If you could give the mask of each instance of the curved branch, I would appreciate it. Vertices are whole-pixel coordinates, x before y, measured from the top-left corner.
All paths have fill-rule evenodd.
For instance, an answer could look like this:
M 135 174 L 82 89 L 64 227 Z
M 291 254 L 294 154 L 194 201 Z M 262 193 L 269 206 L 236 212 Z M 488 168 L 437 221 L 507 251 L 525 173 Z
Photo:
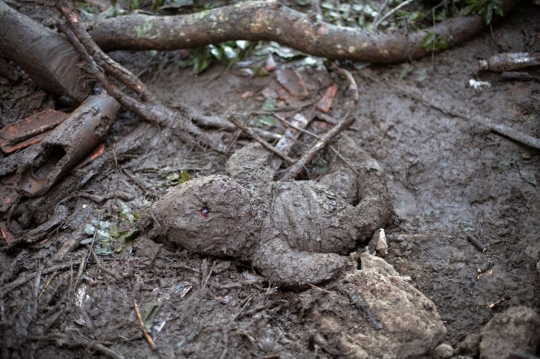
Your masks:
M 265 40 L 274 41 L 312 55 L 326 58 L 354 60 L 381 64 L 402 62 L 409 60 L 409 53 L 414 60 L 430 54 L 420 46 L 427 33 L 432 32 L 445 39 L 449 47 L 468 40 L 487 28 L 480 15 L 453 18 L 443 22 L 434 27 L 410 33 L 407 42 L 407 35 L 394 33 L 389 34 L 378 31 L 370 31 L 341 27 L 314 20 L 309 16 L 291 9 L 276 1 L 249 1 L 233 5 L 188 15 L 170 16 L 149 16 L 136 14 L 109 19 L 96 23 L 90 33 L 95 42 L 105 51 L 121 49 L 130 50 L 170 50 L 195 47 L 232 40 Z M 502 8 L 506 15 L 521 1 L 503 0 Z

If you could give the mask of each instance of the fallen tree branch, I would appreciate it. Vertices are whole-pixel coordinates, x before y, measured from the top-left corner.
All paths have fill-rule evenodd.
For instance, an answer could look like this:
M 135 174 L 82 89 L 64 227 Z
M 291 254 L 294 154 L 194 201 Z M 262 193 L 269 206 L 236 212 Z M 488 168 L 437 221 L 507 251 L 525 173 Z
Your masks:
M 308 54 L 331 59 L 345 59 L 384 64 L 409 61 L 409 53 L 412 59 L 418 59 L 430 54 L 422 48 L 422 43 L 427 33 L 432 33 L 438 38 L 444 38 L 450 47 L 468 40 L 488 28 L 480 15 L 474 15 L 449 19 L 431 28 L 416 31 L 408 34 L 388 33 L 341 27 L 314 20 L 308 15 L 293 10 L 276 1 L 250 1 L 188 15 L 170 16 L 151 16 L 136 14 L 108 19 L 98 22 L 92 27 L 90 34 L 96 43 L 105 51 L 121 49 L 130 50 L 171 50 L 196 47 L 233 40 L 268 41 L 275 41 Z M 501 6 L 505 15 L 518 5 L 520 1 L 504 0 Z
M 12 9 L 4 2 L 0 0 L 0 53 L 6 56 L 29 75 L 36 84 L 51 92 L 69 96 L 81 102 L 90 94 L 94 80 L 87 75 L 77 52 L 64 37 Z
M 80 20 L 73 10 L 71 4 L 66 1 L 58 2 L 58 7 L 64 16 L 69 26 L 63 28 L 66 35 L 72 43 L 85 57 L 91 68 L 91 72 L 98 80 L 112 97 L 145 120 L 157 124 L 161 127 L 168 128 L 185 143 L 196 143 L 201 142 L 219 152 L 224 152 L 224 146 L 204 133 L 190 121 L 179 113 L 167 107 L 157 100 L 155 95 L 148 90 L 144 84 L 133 75 L 111 59 L 100 49 L 96 45 L 81 25 Z M 126 94 L 119 88 L 108 80 L 104 73 L 96 64 L 112 75 L 141 96 L 142 102 Z M 143 102 L 146 98 L 149 102 Z

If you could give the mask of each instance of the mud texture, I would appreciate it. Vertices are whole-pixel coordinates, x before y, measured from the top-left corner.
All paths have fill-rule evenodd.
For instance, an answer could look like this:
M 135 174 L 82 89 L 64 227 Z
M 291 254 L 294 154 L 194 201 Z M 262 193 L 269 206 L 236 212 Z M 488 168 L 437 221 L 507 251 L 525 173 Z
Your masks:
M 326 186 L 310 181 L 267 182 L 273 177 L 270 164 L 271 156 L 262 152 L 260 146 L 247 146 L 233 155 L 227 165 L 228 176 L 213 176 L 196 179 L 179 186 L 144 213 L 140 226 L 151 238 L 161 239 L 168 244 L 174 243 L 193 252 L 208 255 L 239 258 L 248 261 L 273 283 L 280 286 L 293 287 L 315 284 L 332 279 L 346 266 L 347 260 L 338 254 L 347 254 L 360 242 L 371 236 L 376 229 L 384 227 L 390 218 L 392 211 L 384 172 L 378 163 L 344 134 L 334 144 L 346 162 L 334 159 L 329 173 L 321 180 Z M 260 154 L 262 159 L 254 159 L 254 154 Z
M 483 328 L 495 317 L 513 307 L 526 307 L 540 314 L 540 280 L 537 264 L 540 260 L 540 161 L 535 150 L 436 110 L 356 74 L 351 65 L 362 98 L 354 111 L 357 121 L 346 134 L 385 169 L 395 221 L 385 228 L 389 254 L 384 258 L 401 276 L 381 270 L 367 270 L 364 258 L 360 270 L 348 266 L 338 278 L 308 289 L 277 288 L 261 272 L 239 259 L 200 254 L 182 248 L 173 252 L 142 236 L 108 242 L 85 232 L 85 227 L 97 220 L 118 226 L 118 233 L 130 233 L 138 224 L 126 220 L 129 208 L 135 217 L 168 193 L 174 175 L 185 169 L 193 179 L 226 174 L 226 156 L 166 140 L 157 127 L 142 123 L 132 113 L 121 111 L 107 139 L 105 154 L 86 166 L 68 174 L 60 184 L 53 186 L 43 198 L 22 199 L 10 216 L 11 228 L 28 235 L 55 219 L 63 206 L 68 216 L 44 234 L 38 243 L 0 252 L 0 354 L 6 358 L 100 358 L 107 357 L 140 358 L 342 358 L 368 351 L 368 343 L 389 344 L 388 356 L 410 355 L 414 358 L 432 358 L 437 354 L 425 351 L 444 342 L 455 349 L 455 356 L 479 357 Z M 466 44 L 424 60 L 408 64 L 362 69 L 393 85 L 408 84 L 430 97 L 540 138 L 540 84 L 534 81 L 508 81 L 493 73 L 477 73 L 478 60 L 503 52 L 540 51 L 540 9 L 529 2 L 518 8 L 511 17 Z M 215 65 L 197 77 L 178 66 L 183 54 L 179 51 L 151 55 L 140 52 L 117 52 L 110 54 L 135 73 L 172 107 L 192 107 L 203 115 L 223 117 L 232 110 L 243 114 L 263 109 L 268 88 L 279 86 L 274 75 L 246 77 L 241 69 Z M 47 108 L 62 109 L 61 102 L 21 75 L 17 83 L 0 77 L 0 114 L 3 126 Z M 311 95 L 307 100 L 279 99 L 276 90 L 275 106 L 300 106 L 319 99 L 334 82 L 340 88 L 328 114 L 338 120 L 345 111 L 347 81 L 330 75 L 321 62 L 307 68 L 302 58 L 289 63 L 275 54 L 277 68 L 296 68 Z M 428 324 L 427 329 L 412 331 L 411 343 L 421 343 L 425 355 L 407 345 L 405 338 L 387 330 L 397 324 L 402 303 L 413 323 Z M 144 318 L 159 304 L 157 317 L 148 320 L 157 350 L 153 351 L 143 336 L 132 303 L 136 301 Z M 48 8 L 27 1 L 19 10 L 42 17 Z M 318 118 L 307 129 L 322 135 L 332 126 Z M 476 91 L 468 86 L 470 78 L 490 82 L 492 87 Z M 463 233 L 472 234 L 487 247 L 484 253 L 471 244 Z M 262 125 L 263 129 L 282 133 L 283 127 Z M 539 67 L 522 70 L 540 78 Z M 231 134 L 221 131 L 215 135 L 227 141 Z M 79 245 L 67 250 L 61 249 L 71 241 Z M 149 143 L 141 133 L 155 134 Z M 436 312 L 447 330 L 443 334 Z M 236 148 L 249 145 L 243 138 Z M 89 251 L 96 252 L 99 266 Z M 411 329 L 406 321 L 400 327 Z M 526 328 L 522 321 L 515 328 Z

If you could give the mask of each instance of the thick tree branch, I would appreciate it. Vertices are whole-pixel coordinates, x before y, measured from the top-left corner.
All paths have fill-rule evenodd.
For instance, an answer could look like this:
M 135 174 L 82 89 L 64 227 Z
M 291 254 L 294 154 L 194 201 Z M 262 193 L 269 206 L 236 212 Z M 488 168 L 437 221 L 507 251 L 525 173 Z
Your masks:
M 479 15 L 453 18 L 443 22 L 432 28 L 417 31 L 409 34 L 386 33 L 340 27 L 313 20 L 307 15 L 291 9 L 276 1 L 249 1 L 246 2 L 188 15 L 166 16 L 129 15 L 103 20 L 94 25 L 90 33 L 95 42 L 104 50 L 122 49 L 137 50 L 170 50 L 195 47 L 232 40 L 271 40 L 315 56 L 333 59 L 345 59 L 376 63 L 395 63 L 409 60 L 409 54 L 414 60 L 430 54 L 420 46 L 427 33 L 432 32 L 445 39 L 449 47 L 468 40 L 487 28 L 483 20 Z M 512 10 L 520 1 L 516 0 L 503 0 L 502 8 L 505 14 Z

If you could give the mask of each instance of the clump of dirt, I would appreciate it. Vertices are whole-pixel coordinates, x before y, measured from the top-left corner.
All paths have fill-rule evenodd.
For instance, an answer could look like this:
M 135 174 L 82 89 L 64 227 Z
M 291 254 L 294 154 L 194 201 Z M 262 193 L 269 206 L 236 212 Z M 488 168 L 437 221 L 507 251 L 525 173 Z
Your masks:
M 137 150 L 118 160 L 111 156 L 74 172 L 42 198 L 22 201 L 9 219 L 24 233 L 47 221 L 56 206 L 65 205 L 70 216 L 40 243 L 0 253 L 0 319 L 2 356 L 16 358 L 36 357 L 113 356 L 110 352 L 127 357 L 239 357 L 258 356 L 290 358 L 343 356 L 359 348 L 345 347 L 356 334 L 371 332 L 373 325 L 348 293 L 349 284 L 361 285 L 354 277 L 349 283 L 333 281 L 305 291 L 278 288 L 257 270 L 257 265 L 232 257 L 223 258 L 182 249 L 173 251 L 134 233 L 138 216 L 167 193 L 183 169 L 200 183 L 202 177 L 225 174 L 225 156 L 186 147 L 182 143 L 160 141 L 159 131 L 138 121 L 131 113 L 123 112 L 108 139 L 108 147 L 123 146 L 122 140 L 133 127 L 157 132 L 152 147 Z M 455 347 L 467 335 L 479 332 L 494 315 L 516 305 L 540 310 L 539 274 L 535 264 L 540 261 L 540 194 L 537 186 L 540 170 L 537 151 L 430 108 L 395 91 L 356 76 L 362 98 L 354 113 L 357 121 L 347 135 L 381 164 L 388 176 L 389 197 L 396 214 L 394 224 L 386 228 L 389 250 L 386 259 L 404 279 L 389 277 L 379 280 L 390 288 L 407 285 L 409 295 L 421 292 L 436 308 L 447 329 L 444 338 L 435 324 L 431 338 L 444 340 Z M 540 10 L 528 3 L 490 32 L 461 46 L 415 63 L 362 70 L 397 86 L 405 83 L 448 104 L 490 117 L 493 121 L 540 138 L 540 87 L 537 82 L 509 82 L 492 73 L 477 73 L 477 60 L 504 51 L 540 51 Z M 200 113 L 223 116 L 232 110 L 248 113 L 269 104 L 263 90 L 277 83 L 274 76 L 245 78 L 242 71 L 215 65 L 198 77 L 169 63 L 157 63 L 158 57 L 148 57 L 142 79 L 170 105 L 195 106 Z M 311 96 L 307 101 L 289 100 L 295 107 L 320 98 L 333 81 L 341 85 L 328 116 L 340 119 L 344 110 L 346 80 L 331 77 L 321 63 L 298 69 Z M 2 90 L 20 97 L 2 97 L 1 115 L 13 122 L 23 107 L 51 108 L 53 99 L 40 93 L 39 104 L 30 98 L 31 84 L 25 80 L 16 84 L 2 83 Z M 150 328 L 158 351 L 152 351 L 142 334 L 134 308 L 134 300 Z M 85 238 L 81 247 L 55 260 L 61 246 L 72 238 Z M 130 193 L 132 200 L 115 197 L 96 203 L 89 194 L 101 195 L 116 192 Z M 476 90 L 467 86 L 470 78 L 491 82 L 491 88 Z M 464 233 L 472 234 L 488 248 L 485 252 L 473 247 Z M 327 122 L 316 120 L 309 130 L 320 133 L 329 129 Z M 540 76 L 538 68 L 526 69 L 534 76 Z M 129 53 L 115 54 L 129 61 Z M 377 320 L 377 306 L 370 306 Z M 282 129 L 278 124 L 264 129 Z M 295 66 L 280 61 L 279 66 Z M 478 268 L 490 268 L 479 274 Z

